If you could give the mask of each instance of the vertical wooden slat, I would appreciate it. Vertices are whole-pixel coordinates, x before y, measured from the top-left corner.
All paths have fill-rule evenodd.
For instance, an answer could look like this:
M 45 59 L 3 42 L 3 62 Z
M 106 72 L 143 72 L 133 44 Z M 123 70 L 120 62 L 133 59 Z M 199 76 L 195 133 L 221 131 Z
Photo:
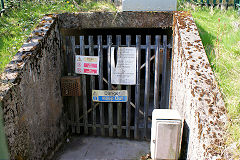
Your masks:
M 117 126 L 118 124 L 117 135 L 119 137 L 121 137 L 122 133 L 121 124 L 122 126 L 122 105 L 123 104 L 119 103 L 117 105 Z M 118 50 L 118 48 L 121 44 L 121 35 L 116 35 L 116 45 L 117 45 L 116 49 Z M 117 89 L 120 90 L 122 89 L 121 85 L 117 85 Z
M 161 104 L 160 108 L 162 109 L 166 109 L 167 107 L 165 106 L 166 102 L 165 103 L 166 99 L 166 77 L 167 61 L 167 35 L 163 35 L 163 59 L 162 74 L 162 78 L 161 93 Z
M 79 101 L 78 96 L 76 96 L 74 97 L 75 103 L 75 109 L 76 123 L 80 123 L 79 118 Z M 80 127 L 78 124 L 76 127 L 76 133 L 80 133 Z
M 1 4 L 2 8 L 0 11 L 5 8 L 4 4 L 4 0 L 1 0 Z
M 219 0 L 219 6 L 220 8 L 223 4 L 223 1 L 221 0 Z
M 238 14 L 240 17 L 240 0 L 239 0 L 237 5 L 238 7 Z
M 213 0 L 213 6 L 215 6 L 216 2 L 216 0 Z
M 71 56 L 72 56 L 70 49 L 71 48 L 70 45 L 70 37 L 68 36 L 66 36 L 66 47 L 67 63 L 67 70 L 68 76 L 71 76 L 72 69 L 71 67 L 72 62 L 73 64 L 72 60 Z M 73 104 L 74 103 L 73 98 L 74 97 L 70 97 L 69 96 L 68 101 L 70 108 L 70 115 L 71 123 L 74 123 L 75 121 L 74 111 L 75 112 Z M 72 131 L 72 133 L 75 133 L 75 126 L 71 125 Z
M 226 6 L 228 9 L 229 1 L 229 0 L 226 0 L 226 5 L 228 6 Z
M 134 122 L 135 120 L 134 129 L 135 127 L 134 132 L 134 139 L 138 139 L 138 131 L 139 115 L 140 99 L 140 75 L 141 59 L 141 35 L 137 35 L 136 38 L 137 57 L 136 68 L 136 78 L 135 95 L 135 118 Z
M 60 36 L 62 49 L 63 49 L 63 57 L 62 55 L 63 61 L 63 74 L 64 76 L 67 75 L 67 57 L 66 42 L 66 37 L 64 36 Z M 68 130 L 71 125 L 71 121 L 69 120 L 69 116 L 71 113 L 71 108 L 69 104 L 69 97 L 63 97 L 63 102 L 65 107 L 66 106 L 67 110 L 67 114 L 64 117 L 67 123 L 66 122 L 66 127 Z
M 155 71 L 154 86 L 154 108 L 156 108 L 154 109 L 159 108 L 159 83 L 160 75 L 159 71 L 160 65 L 160 37 L 161 36 L 157 35 L 155 37 Z
M 63 49 L 64 53 L 63 51 L 64 65 L 64 73 L 65 75 L 68 74 L 68 68 L 67 64 L 68 60 L 67 62 L 68 58 L 67 60 L 67 44 L 66 40 L 67 42 L 67 38 L 63 36 L 61 36 L 62 38 L 62 43 L 63 47 L 62 45 Z
M 148 35 L 146 37 L 146 58 L 145 75 L 145 85 L 144 102 L 144 134 L 143 132 L 144 137 L 147 137 L 148 121 L 148 116 L 149 100 L 150 83 L 150 65 L 151 49 L 151 37 L 152 36 Z
M 71 53 L 72 62 L 71 67 L 71 72 L 73 75 L 77 75 L 75 73 L 75 58 L 76 54 L 75 49 L 75 36 L 70 36 L 69 39 L 70 37 L 69 41 L 70 39 Z
M 96 135 L 96 108 L 94 107 L 94 103 L 95 102 L 91 101 L 92 115 L 92 120 L 93 128 L 92 126 L 93 134 L 94 135 Z M 90 56 L 94 56 L 93 36 L 89 36 L 88 38 L 89 46 L 89 54 Z M 91 75 L 90 78 L 90 85 L 91 91 L 95 89 L 95 76 Z
M 72 62 L 73 64 L 72 60 L 72 56 L 71 58 L 72 55 L 70 49 L 71 49 L 70 44 L 70 37 L 68 36 L 66 36 L 66 46 L 67 60 L 67 68 L 68 76 L 71 76 L 72 70 Z
M 100 35 L 99 34 L 97 38 L 98 40 L 98 49 L 99 63 L 100 61 L 99 65 L 100 69 L 99 67 L 99 90 L 103 90 L 103 56 L 102 41 L 102 36 Z M 104 121 L 104 106 L 101 102 L 99 105 L 100 111 L 100 115 L 101 131 L 101 135 L 104 136 L 105 136 Z
M 129 138 L 130 138 L 130 128 L 131 112 L 131 108 L 130 104 L 131 98 L 131 86 L 129 85 L 127 86 L 128 96 L 128 100 L 126 104 L 126 137 Z M 126 43 L 129 48 L 131 44 L 131 37 L 132 36 L 128 35 L 126 37 Z
M 238 14 L 240 17 L 240 0 L 236 0 L 235 5 L 235 9 L 238 9 Z
M 75 49 L 75 36 L 71 36 L 70 38 L 72 50 L 73 60 L 72 71 L 74 76 L 76 76 L 75 71 L 75 58 L 76 54 Z M 79 118 L 79 97 L 77 96 L 74 97 L 75 105 L 75 114 L 76 122 L 79 123 L 80 123 Z M 76 133 L 80 133 L 80 126 L 76 126 Z
M 82 76 L 82 84 L 83 100 L 83 114 L 84 118 L 83 116 L 84 130 L 84 134 L 86 134 L 87 136 L 88 132 L 88 121 L 87 106 L 87 95 L 86 91 L 87 93 L 86 88 L 86 75 L 82 75 L 81 78 Z M 80 55 L 85 55 L 85 49 L 84 40 L 84 36 L 80 36 Z
M 108 58 L 108 62 L 107 67 L 108 65 L 108 90 L 112 90 L 111 77 L 111 49 L 112 41 L 112 37 L 113 36 L 109 35 L 107 37 L 108 51 L 108 55 L 107 53 Z M 109 123 L 108 121 L 109 125 L 109 136 L 112 137 L 113 135 L 113 105 L 112 103 L 108 103 L 108 113 L 109 119 L 108 117 Z

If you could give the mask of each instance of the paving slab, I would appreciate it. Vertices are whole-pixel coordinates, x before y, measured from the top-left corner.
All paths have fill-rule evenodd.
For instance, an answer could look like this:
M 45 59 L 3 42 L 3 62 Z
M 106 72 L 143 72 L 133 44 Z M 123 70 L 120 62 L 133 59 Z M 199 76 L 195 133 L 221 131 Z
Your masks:
M 146 155 L 150 150 L 150 143 L 145 141 L 138 141 L 122 139 L 118 139 L 98 137 L 92 137 L 81 136 L 77 137 L 73 137 L 70 142 L 63 146 L 57 154 L 56 159 L 59 160 L 100 160 L 98 159 L 105 160 L 115 160 L 113 159 L 122 160 L 120 159 L 129 160 L 139 160 L 141 156 Z

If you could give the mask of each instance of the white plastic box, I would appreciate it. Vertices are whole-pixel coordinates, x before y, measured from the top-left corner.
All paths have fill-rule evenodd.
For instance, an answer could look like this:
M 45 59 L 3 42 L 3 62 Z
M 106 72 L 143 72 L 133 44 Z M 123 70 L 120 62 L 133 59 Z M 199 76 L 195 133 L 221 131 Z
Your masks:
M 182 121 L 180 114 L 176 110 L 166 109 L 154 109 L 152 114 L 152 118 L 151 139 L 151 147 L 150 145 L 151 151 L 151 156 L 153 160 L 168 159 L 178 159 L 179 157 L 181 145 L 182 131 L 183 124 Z
M 177 0 L 122 0 L 122 10 L 125 11 L 176 11 L 177 9 Z

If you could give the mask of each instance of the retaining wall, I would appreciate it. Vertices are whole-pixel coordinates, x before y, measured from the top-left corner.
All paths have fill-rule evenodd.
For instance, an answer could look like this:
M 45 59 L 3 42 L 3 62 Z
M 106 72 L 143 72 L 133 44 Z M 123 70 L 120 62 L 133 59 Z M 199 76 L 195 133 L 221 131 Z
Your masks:
M 224 140 L 227 118 L 225 106 L 219 89 L 204 49 L 196 26 L 191 15 L 187 12 L 176 12 L 174 16 L 174 22 L 173 26 L 174 36 L 172 59 L 171 93 L 170 94 L 170 108 L 177 109 L 185 120 L 184 129 L 182 151 L 182 158 L 193 159 L 205 159 L 224 158 L 225 154 L 224 150 L 225 148 Z
M 11 159 L 45 159 L 48 155 L 49 150 L 54 149 L 58 141 L 62 138 L 65 131 L 64 123 L 62 119 L 62 111 L 63 105 L 60 90 L 60 80 L 62 67 L 61 56 L 61 46 L 60 35 L 56 18 L 56 16 L 48 15 L 43 18 L 40 23 L 19 51 L 14 57 L 11 62 L 7 65 L 6 69 L 0 78 L 0 100 L 3 111 L 4 126 L 9 148 Z

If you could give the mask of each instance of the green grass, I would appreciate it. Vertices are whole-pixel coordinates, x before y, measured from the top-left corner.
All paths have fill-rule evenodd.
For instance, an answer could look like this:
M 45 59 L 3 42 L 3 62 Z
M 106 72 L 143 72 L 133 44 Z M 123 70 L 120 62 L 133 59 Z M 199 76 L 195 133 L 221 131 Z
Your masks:
M 230 135 L 228 138 L 227 143 L 230 144 L 234 142 L 240 143 L 240 18 L 238 15 L 236 10 L 230 9 L 226 11 L 222 11 L 219 9 L 213 9 L 196 7 L 195 9 L 184 9 L 186 10 L 190 10 L 197 26 L 206 52 L 215 75 L 222 92 L 224 100 L 226 104 L 227 110 L 230 117 L 231 121 L 229 125 L 228 131 Z M 237 148 L 234 154 L 239 158 L 240 152 L 240 148 Z
M 36 26 L 42 17 L 46 14 L 59 13 L 68 12 L 91 11 L 117 11 L 114 5 L 109 3 L 103 2 L 93 2 L 87 1 L 79 4 L 80 8 L 75 6 L 71 1 L 63 1 L 58 0 L 53 2 L 40 2 L 36 1 L 34 2 L 30 1 L 26 2 L 22 2 L 21 7 L 9 9 L 3 17 L 0 17 L 0 73 L 2 72 L 5 66 L 12 58 L 16 53 L 28 36 L 33 30 Z

